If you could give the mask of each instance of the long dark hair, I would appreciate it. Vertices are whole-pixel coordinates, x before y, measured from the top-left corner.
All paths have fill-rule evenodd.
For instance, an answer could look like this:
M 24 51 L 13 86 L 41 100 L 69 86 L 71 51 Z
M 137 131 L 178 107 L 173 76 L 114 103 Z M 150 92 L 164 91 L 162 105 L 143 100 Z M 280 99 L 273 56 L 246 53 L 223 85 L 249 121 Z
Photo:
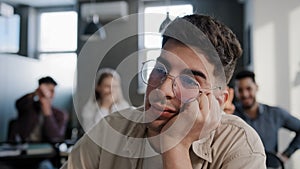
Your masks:
M 99 78 L 97 83 L 96 84 L 96 88 L 98 85 L 102 85 L 101 84 L 105 78 L 109 77 L 113 77 L 113 75 L 111 73 L 105 72 L 101 74 Z M 101 97 L 101 93 L 100 93 L 95 90 L 95 94 L 96 100 L 103 99 Z

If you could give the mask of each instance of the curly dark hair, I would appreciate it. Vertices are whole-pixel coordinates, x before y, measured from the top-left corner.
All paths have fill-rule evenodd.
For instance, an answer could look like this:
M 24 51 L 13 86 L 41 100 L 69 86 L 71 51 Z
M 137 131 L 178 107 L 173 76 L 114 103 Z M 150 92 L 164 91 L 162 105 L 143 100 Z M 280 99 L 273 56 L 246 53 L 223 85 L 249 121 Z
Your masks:
M 245 70 L 241 71 L 240 72 L 236 74 L 235 79 L 238 80 L 246 78 L 251 78 L 254 83 L 256 83 L 255 77 L 255 73 L 251 71 Z
M 229 83 L 235 69 L 236 64 L 238 59 L 242 54 L 242 49 L 240 44 L 235 34 L 225 25 L 218 21 L 212 17 L 204 15 L 196 14 L 188 15 L 181 18 L 177 18 L 172 22 L 167 27 L 163 34 L 163 41 L 162 46 L 164 46 L 168 39 L 172 38 L 182 43 L 194 46 L 204 53 L 208 58 L 211 63 L 217 63 L 213 60 L 218 58 L 221 62 L 224 70 L 226 83 Z M 216 66 L 214 73 L 217 77 L 219 72 L 222 66 Z M 215 50 L 212 50 L 212 45 Z M 190 24 L 187 24 L 187 20 Z M 193 27 L 190 27 L 192 23 Z M 199 28 L 196 31 L 195 28 Z M 210 57 L 215 56 L 217 57 Z
M 57 84 L 57 83 L 52 77 L 48 76 L 44 77 L 43 77 L 38 80 L 38 84 L 40 85 L 43 84 L 53 84 L 55 87 Z

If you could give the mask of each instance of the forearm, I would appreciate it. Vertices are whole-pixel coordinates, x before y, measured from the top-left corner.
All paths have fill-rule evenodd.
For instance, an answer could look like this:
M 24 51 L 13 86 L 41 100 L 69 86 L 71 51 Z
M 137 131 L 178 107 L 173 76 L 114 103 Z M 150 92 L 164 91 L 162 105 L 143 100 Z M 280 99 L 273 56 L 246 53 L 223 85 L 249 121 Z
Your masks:
M 286 121 L 284 127 L 290 130 L 291 131 L 295 132 L 296 135 L 295 136 L 289 145 L 283 153 L 284 156 L 290 157 L 296 150 L 300 148 L 300 120 L 296 118 L 293 116 L 289 115 L 286 119 Z
M 43 116 L 45 117 L 44 120 L 45 120 L 44 123 L 45 135 L 52 141 L 62 140 L 64 136 L 65 130 L 65 120 L 63 119 L 59 120 L 55 119 L 54 114 L 47 116 Z
M 300 131 L 298 132 L 297 132 L 294 138 L 291 143 L 290 143 L 288 147 L 283 153 L 283 155 L 284 155 L 289 158 L 294 152 L 300 148 Z
M 192 169 L 192 166 L 189 154 L 189 149 L 183 148 L 185 147 L 180 147 L 180 145 L 177 145 L 177 146 L 167 151 L 162 154 L 163 159 L 163 163 L 164 169 Z

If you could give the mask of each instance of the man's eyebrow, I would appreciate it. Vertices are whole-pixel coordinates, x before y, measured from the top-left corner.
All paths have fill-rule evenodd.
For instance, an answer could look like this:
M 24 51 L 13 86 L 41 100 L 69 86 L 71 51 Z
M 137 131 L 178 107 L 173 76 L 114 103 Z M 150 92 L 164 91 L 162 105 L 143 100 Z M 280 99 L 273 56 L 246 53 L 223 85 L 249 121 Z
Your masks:
M 197 70 L 185 69 L 181 72 L 184 74 L 193 74 L 195 76 L 199 76 L 206 80 L 207 79 L 205 74 L 202 72 Z
M 167 67 L 165 68 L 170 68 L 171 65 L 170 64 L 168 61 L 160 56 L 157 58 L 157 62 L 158 61 L 164 65 Z

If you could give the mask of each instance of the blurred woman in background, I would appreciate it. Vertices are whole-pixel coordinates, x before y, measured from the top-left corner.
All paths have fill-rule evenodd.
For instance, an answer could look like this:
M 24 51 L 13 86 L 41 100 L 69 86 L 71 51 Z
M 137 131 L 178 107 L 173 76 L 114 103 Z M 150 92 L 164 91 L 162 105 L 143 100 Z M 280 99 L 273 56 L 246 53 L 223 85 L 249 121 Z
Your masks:
M 130 107 L 127 101 L 123 97 L 121 86 L 121 81 L 120 76 L 115 70 L 108 68 L 104 68 L 99 70 L 96 76 L 95 81 L 95 93 L 91 94 L 90 98 L 83 108 L 82 113 L 82 119 L 81 123 L 85 131 L 87 131 L 94 125 L 102 118 L 114 112 Z

